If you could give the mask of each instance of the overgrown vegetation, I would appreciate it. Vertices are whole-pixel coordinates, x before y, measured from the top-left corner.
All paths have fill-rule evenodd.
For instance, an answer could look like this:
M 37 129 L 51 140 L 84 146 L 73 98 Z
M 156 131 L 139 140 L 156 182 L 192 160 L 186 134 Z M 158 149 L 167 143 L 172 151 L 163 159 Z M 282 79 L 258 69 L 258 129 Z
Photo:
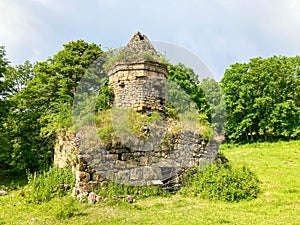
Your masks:
M 69 219 L 77 215 L 80 215 L 79 207 L 76 203 L 76 200 L 73 198 L 69 197 L 69 198 L 64 199 L 64 207 L 60 208 L 59 207 L 55 213 L 54 212 L 55 218 L 56 218 L 60 220 L 64 220 Z
M 21 193 L 25 198 L 27 202 L 38 203 L 49 201 L 56 197 L 62 197 L 70 193 L 74 186 L 75 178 L 72 172 L 71 168 L 66 168 L 62 169 L 55 167 L 50 167 L 48 171 L 44 171 L 39 173 L 28 174 L 28 185 L 26 189 L 21 191 Z
M 256 175 L 245 166 L 239 167 L 234 167 L 229 164 L 212 164 L 208 166 L 203 170 L 200 170 L 200 168 L 195 168 L 191 170 L 185 179 L 183 186 L 183 189 L 179 192 L 186 195 L 198 196 L 205 199 L 220 200 L 230 202 L 238 202 L 244 200 L 251 200 L 257 197 L 260 192 L 260 183 Z
M 120 132 L 124 134 L 132 134 L 136 137 L 145 139 L 149 137 L 149 133 L 143 131 L 142 127 L 150 127 L 151 125 L 155 125 L 159 124 L 162 118 L 159 114 L 154 112 L 149 115 L 145 115 L 137 112 L 135 110 L 120 108 L 115 108 L 99 111 L 96 116 L 96 121 L 97 129 L 100 139 L 106 144 L 111 143 L 111 141 L 116 139 L 116 132 Z M 113 120 L 116 122 L 112 123 L 112 121 Z

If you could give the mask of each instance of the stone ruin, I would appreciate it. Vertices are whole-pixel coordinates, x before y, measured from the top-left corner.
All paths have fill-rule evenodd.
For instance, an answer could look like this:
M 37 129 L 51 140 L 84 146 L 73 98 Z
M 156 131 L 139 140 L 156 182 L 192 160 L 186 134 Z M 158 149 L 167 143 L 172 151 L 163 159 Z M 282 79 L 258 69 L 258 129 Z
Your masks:
M 187 169 L 199 165 L 204 162 L 210 162 L 216 160 L 219 142 L 204 140 L 201 134 L 192 130 L 181 129 L 177 132 L 170 132 L 174 126 L 165 121 L 164 114 L 168 91 L 167 86 L 168 69 L 165 65 L 156 60 L 159 56 L 147 37 L 138 32 L 134 36 L 126 46 L 127 50 L 136 55 L 135 59 L 120 61 L 108 72 L 109 84 L 114 94 L 112 108 L 124 108 L 131 109 L 148 116 L 153 112 L 158 112 L 164 119 L 157 125 L 141 128 L 149 133 L 148 138 L 144 139 L 138 138 L 129 133 L 123 132 L 117 139 L 113 139 L 108 143 L 104 144 L 99 138 L 93 139 L 89 137 L 97 137 L 96 129 L 85 129 L 76 133 L 68 132 L 58 136 L 55 147 L 54 163 L 60 167 L 72 165 L 76 180 L 74 194 L 89 193 L 103 182 L 111 181 L 124 183 L 130 185 L 161 185 L 166 188 L 173 187 L 180 188 L 181 177 Z M 112 120 L 118 121 L 121 115 L 116 114 L 112 115 Z M 145 52 L 147 57 L 142 57 Z
M 165 106 L 165 102 L 167 98 L 167 79 L 168 73 L 166 65 L 153 60 L 145 59 L 147 53 L 149 58 L 159 58 L 159 56 L 146 36 L 141 34 L 138 32 L 129 42 L 126 47 L 126 55 L 124 56 L 129 58 L 117 63 L 109 73 L 109 83 L 114 93 L 114 101 L 113 103 L 115 107 L 124 107 L 133 109 L 140 112 L 146 112 L 157 111 L 164 112 Z M 134 55 L 133 59 L 130 58 Z M 143 59 L 143 54 L 145 55 Z

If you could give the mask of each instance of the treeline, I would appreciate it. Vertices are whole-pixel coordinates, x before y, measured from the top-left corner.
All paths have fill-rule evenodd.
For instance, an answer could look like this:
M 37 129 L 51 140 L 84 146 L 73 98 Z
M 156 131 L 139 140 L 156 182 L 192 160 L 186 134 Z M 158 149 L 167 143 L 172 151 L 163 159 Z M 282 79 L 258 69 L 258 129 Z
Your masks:
M 300 57 L 273 56 L 272 58 L 263 59 L 259 57 L 252 59 L 247 63 L 237 63 L 231 66 L 226 70 L 223 78 L 221 81 L 221 85 L 226 105 L 226 114 L 227 118 L 226 129 L 226 135 L 228 140 L 238 142 L 261 141 L 274 141 L 282 139 L 295 139 L 300 137 Z
M 57 133 L 67 129 L 72 125 L 72 104 L 77 85 L 86 71 L 96 60 L 105 55 L 100 46 L 94 43 L 90 44 L 82 40 L 78 40 L 63 45 L 63 49 L 45 61 L 33 63 L 27 61 L 20 65 L 11 66 L 6 56 L 4 47 L 0 47 L 0 170 L 23 170 L 37 171 L 45 168 L 51 164 L 53 159 L 53 147 Z M 180 86 L 187 94 L 199 111 L 200 119 L 204 121 L 209 120 L 216 133 L 225 134 L 227 141 L 246 142 L 261 140 L 296 139 L 300 137 L 300 72 L 300 57 L 273 57 L 268 59 L 257 58 L 251 59 L 249 63 L 231 65 L 226 71 L 224 76 L 219 85 L 214 79 L 204 79 L 200 81 L 192 69 L 186 67 L 182 64 L 174 65 L 168 65 L 169 73 L 169 80 Z M 109 91 L 107 87 L 107 80 L 103 80 L 103 85 L 96 104 L 96 110 L 103 110 L 109 103 Z M 176 101 L 190 101 L 186 97 L 175 92 L 173 96 Z

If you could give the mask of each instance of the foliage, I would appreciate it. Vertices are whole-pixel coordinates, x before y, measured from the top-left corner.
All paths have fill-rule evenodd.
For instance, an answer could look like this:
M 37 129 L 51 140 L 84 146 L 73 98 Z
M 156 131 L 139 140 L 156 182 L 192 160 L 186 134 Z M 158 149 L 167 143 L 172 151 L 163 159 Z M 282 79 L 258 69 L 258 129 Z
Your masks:
M 27 61 L 23 64 L 15 67 L 8 67 L 8 64 L 4 59 L 6 67 L 4 77 L 6 100 L 6 115 L 5 119 L 0 126 L 0 140 L 3 135 L 6 139 L 0 142 L 6 145 L 0 152 L 0 157 L 1 161 L 0 166 L 9 169 L 14 168 L 25 171 L 27 168 L 31 171 L 38 171 L 46 168 L 52 163 L 53 157 L 53 147 L 57 132 L 69 129 L 72 124 L 72 116 L 71 112 L 74 95 L 77 86 L 83 75 L 89 67 L 103 52 L 97 44 L 89 44 L 81 40 L 77 40 L 64 45 L 62 50 L 50 58 L 43 62 L 39 62 L 33 65 Z M 2 130 L 1 125 L 4 125 Z M 1 105 L 0 110 L 3 109 Z
M 96 110 L 98 111 L 105 110 L 110 108 L 113 100 L 113 92 L 109 86 L 108 84 L 109 82 L 108 78 L 102 78 L 100 82 L 101 82 L 101 88 L 98 96 L 96 102 Z
M 30 61 L 26 60 L 24 63 L 13 67 L 12 66 L 8 67 L 7 73 L 5 75 L 5 81 L 7 86 L 8 94 L 9 96 L 13 96 L 20 92 L 21 92 L 22 89 L 26 87 L 27 83 L 35 77 L 34 66 Z
M 8 168 L 9 156 L 9 138 L 7 134 L 8 131 L 5 126 L 5 122 L 9 114 L 9 103 L 7 99 L 8 92 L 6 83 L 4 79 L 6 73 L 8 69 L 8 62 L 6 58 L 5 57 L 6 53 L 4 47 L 0 46 L 0 169 L 4 169 Z
M 28 202 L 38 203 L 48 201 L 56 197 L 60 197 L 64 196 L 70 192 L 74 186 L 75 177 L 72 172 L 71 168 L 62 169 L 55 167 L 50 167 L 48 171 L 44 171 L 39 173 L 28 174 L 28 188 L 26 191 L 25 195 Z
M 110 143 L 114 138 L 113 135 L 114 130 L 112 125 L 111 110 L 106 110 L 102 111 L 99 111 L 96 116 L 96 123 L 98 134 L 100 138 L 101 141 L 106 144 Z
M 169 93 L 169 95 L 174 96 L 173 98 L 179 100 L 179 104 L 181 102 L 182 106 L 189 105 L 192 103 L 196 104 L 197 108 L 200 113 L 206 114 L 210 120 L 209 104 L 202 89 L 201 90 L 200 82 L 197 76 L 192 69 L 187 67 L 181 63 L 177 64 L 179 65 L 174 65 L 168 64 L 168 68 L 169 74 L 168 78 L 173 84 L 171 82 L 171 91 L 176 90 L 173 85 L 179 85 L 184 92 Z M 179 111 L 184 111 L 187 109 L 183 108 Z M 182 104 L 185 100 L 188 104 Z M 187 94 L 188 98 L 183 95 Z M 175 100 L 171 103 L 176 102 Z
M 252 59 L 247 63 L 237 63 L 230 66 L 226 71 L 221 83 L 222 88 L 225 98 L 227 114 L 226 135 L 229 140 L 240 142 L 243 141 L 268 140 L 289 139 L 299 137 L 300 125 L 300 97 L 299 93 L 300 71 L 300 57 L 295 57 L 274 56 L 265 60 L 259 57 Z
M 201 134 L 205 140 L 209 140 L 213 136 L 214 131 L 221 132 L 221 128 L 218 127 L 219 123 L 222 119 L 220 116 L 222 114 L 220 105 L 221 97 L 219 93 L 218 84 L 214 84 L 213 80 L 204 79 L 204 81 L 200 82 L 197 74 L 195 74 L 193 70 L 180 63 L 177 65 L 168 65 L 169 74 L 168 91 L 168 101 L 166 105 L 166 117 L 176 120 L 180 120 L 183 127 L 183 129 L 189 129 Z M 215 93 L 210 92 L 209 88 L 214 88 Z M 210 94 L 208 99 L 206 95 L 206 91 Z M 210 122 L 214 122 L 212 127 Z
M 44 126 L 43 133 L 48 133 L 48 136 L 57 132 L 59 132 L 63 129 L 67 129 L 72 125 L 71 121 L 71 117 L 66 118 L 66 114 L 71 116 L 71 111 L 74 96 L 77 86 L 82 77 L 92 63 L 100 57 L 102 53 L 102 51 L 98 45 L 94 44 L 88 44 L 82 40 L 78 40 L 64 45 L 64 49 L 45 62 L 39 63 L 36 67 L 37 75 L 36 79 L 29 83 L 28 88 L 32 96 L 32 90 L 39 89 L 37 100 L 42 100 L 42 103 L 36 102 L 33 104 L 42 104 L 45 111 L 41 116 L 40 122 L 41 121 L 49 126 Z M 57 125 L 61 125 L 61 127 L 57 126 L 57 130 L 53 130 L 51 125 L 53 120 Z
M 259 181 L 256 175 L 252 172 L 245 166 L 241 167 L 233 167 L 228 164 L 212 164 L 204 169 L 203 171 L 198 170 L 196 173 L 191 172 L 191 173 L 186 179 L 183 186 L 181 193 L 186 194 L 192 194 L 206 199 L 219 200 L 231 202 L 238 202 L 242 200 L 250 200 L 256 198 L 260 192 L 260 188 Z
M 214 79 L 210 78 L 203 78 L 201 82 L 200 86 L 203 91 L 208 102 L 210 107 L 211 117 L 211 126 L 213 130 L 219 134 L 225 134 L 226 111 L 226 108 L 224 99 L 223 94 L 219 85 Z
M 106 110 L 99 111 L 96 116 L 96 123 L 98 134 L 100 138 L 105 144 L 109 144 L 112 140 L 116 139 L 117 136 L 125 134 L 126 135 L 133 134 L 137 138 L 141 138 L 143 139 L 148 138 L 148 133 L 146 133 L 141 129 L 144 125 L 148 127 L 152 124 L 154 125 L 159 123 L 162 119 L 160 115 L 154 112 L 149 115 L 144 115 L 131 109 L 119 108 L 114 108 Z M 113 124 L 112 121 L 116 121 Z

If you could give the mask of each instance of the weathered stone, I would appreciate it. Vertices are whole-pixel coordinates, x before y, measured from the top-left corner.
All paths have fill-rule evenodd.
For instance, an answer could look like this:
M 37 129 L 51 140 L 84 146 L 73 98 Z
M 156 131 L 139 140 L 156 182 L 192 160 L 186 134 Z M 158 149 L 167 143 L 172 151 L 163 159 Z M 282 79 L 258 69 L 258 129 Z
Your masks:
M 86 191 L 84 191 L 80 193 L 77 195 L 77 200 L 79 201 L 83 201 L 83 200 L 87 199 L 87 198 L 89 195 L 90 194 Z
M 75 197 L 75 196 L 79 195 L 79 190 L 78 189 L 74 187 L 72 190 L 71 196 Z
M 96 203 L 98 203 L 102 201 L 102 197 L 98 195 L 96 197 Z
M 133 168 L 138 167 L 138 162 L 135 160 L 130 159 L 126 161 L 126 168 Z
M 85 171 L 87 167 L 86 163 L 81 162 L 76 165 L 76 169 L 80 171 Z
M 86 171 L 90 174 L 91 174 L 95 171 L 94 170 L 91 166 L 87 166 Z
M 144 166 L 148 165 L 149 163 L 149 158 L 147 157 L 140 157 L 140 161 L 139 165 Z
M 75 187 L 78 191 L 79 193 L 86 192 L 90 191 L 88 184 L 89 183 L 83 182 L 79 182 L 77 181 L 75 185 Z
M 0 196 L 4 196 L 7 195 L 7 191 L 3 190 L 0 190 Z
M 129 203 L 133 203 L 134 202 L 134 198 L 130 195 L 127 196 L 127 200 Z
M 97 182 L 98 181 L 103 177 L 103 172 L 97 171 L 98 172 L 94 172 L 92 175 L 92 180 Z
M 118 169 L 122 169 L 126 168 L 126 162 L 125 161 L 117 160 L 115 164 L 115 168 Z
M 76 197 L 78 201 L 83 201 L 83 196 L 80 192 Z
M 125 170 L 127 169 L 123 170 L 119 170 L 116 175 L 117 182 L 118 181 L 123 182 L 127 184 L 129 180 L 129 170 Z
M 90 204 L 94 204 L 96 202 L 97 194 L 93 193 L 95 192 L 90 192 L 88 196 L 88 203 Z
M 136 181 L 137 180 L 142 180 L 143 178 L 143 168 L 142 168 L 136 167 L 138 168 L 134 168 L 130 169 L 130 180 Z
M 86 172 L 80 171 L 77 170 L 76 173 L 75 178 L 76 176 L 76 181 L 81 182 L 88 182 L 90 179 L 90 174 Z

